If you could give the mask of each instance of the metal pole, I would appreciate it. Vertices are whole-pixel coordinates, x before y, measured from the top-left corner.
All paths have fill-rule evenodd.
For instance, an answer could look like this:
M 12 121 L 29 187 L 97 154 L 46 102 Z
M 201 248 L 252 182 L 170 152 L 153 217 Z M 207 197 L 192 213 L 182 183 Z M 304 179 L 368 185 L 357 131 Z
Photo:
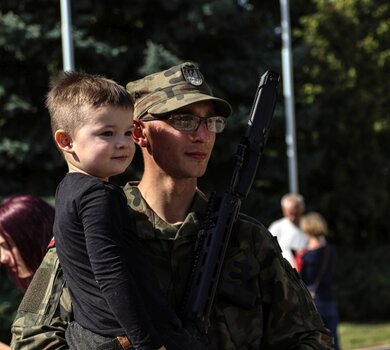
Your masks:
M 72 30 L 71 9 L 70 0 L 61 0 L 61 22 L 62 42 L 63 64 L 63 71 L 69 71 L 74 70 L 74 58 L 72 36 Z
M 293 84 L 293 78 L 291 40 L 290 20 L 289 13 L 289 0 L 280 0 L 281 12 L 281 23 L 282 45 L 283 87 L 283 91 L 285 103 L 286 117 L 286 140 L 288 164 L 289 176 L 289 191 L 293 193 L 298 193 L 297 158 L 295 131 L 294 99 Z

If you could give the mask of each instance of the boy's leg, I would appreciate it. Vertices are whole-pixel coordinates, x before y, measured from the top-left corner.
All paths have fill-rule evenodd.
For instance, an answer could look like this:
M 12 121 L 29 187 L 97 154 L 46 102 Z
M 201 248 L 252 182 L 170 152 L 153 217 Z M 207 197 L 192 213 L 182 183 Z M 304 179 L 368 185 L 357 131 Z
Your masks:
M 68 327 L 65 334 L 68 345 L 70 350 L 129 350 L 133 348 L 130 342 L 124 337 L 119 337 L 113 338 L 100 335 L 90 331 L 86 329 L 81 326 L 76 322 L 71 322 Z

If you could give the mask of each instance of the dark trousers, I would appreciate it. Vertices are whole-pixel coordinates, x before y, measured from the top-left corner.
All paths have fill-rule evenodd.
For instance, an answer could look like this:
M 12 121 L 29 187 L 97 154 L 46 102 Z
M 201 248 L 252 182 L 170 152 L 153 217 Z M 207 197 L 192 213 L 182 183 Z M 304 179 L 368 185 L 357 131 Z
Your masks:
M 99 335 L 86 329 L 81 326 L 76 322 L 71 322 L 68 326 L 65 334 L 66 340 L 70 350 L 116 350 L 133 349 L 133 347 L 124 348 L 121 344 L 118 338 L 107 337 Z
M 135 349 L 131 346 L 129 347 L 125 347 L 120 343 L 119 338 L 113 338 L 102 336 L 88 330 L 81 326 L 76 322 L 71 322 L 68 327 L 65 334 L 68 345 L 70 350 L 120 350 Z M 164 344 L 167 350 L 212 350 L 212 348 L 205 345 L 201 342 L 193 337 L 183 328 L 170 329 L 162 329 L 161 333 Z M 143 347 L 144 350 L 149 350 L 149 348 Z
M 333 336 L 335 345 L 335 350 L 339 350 L 340 349 L 339 345 L 338 334 L 337 330 L 339 322 L 339 316 L 336 302 L 332 300 L 330 301 L 326 300 L 326 301 L 314 299 L 316 307 L 321 316 L 326 328 L 330 330 Z

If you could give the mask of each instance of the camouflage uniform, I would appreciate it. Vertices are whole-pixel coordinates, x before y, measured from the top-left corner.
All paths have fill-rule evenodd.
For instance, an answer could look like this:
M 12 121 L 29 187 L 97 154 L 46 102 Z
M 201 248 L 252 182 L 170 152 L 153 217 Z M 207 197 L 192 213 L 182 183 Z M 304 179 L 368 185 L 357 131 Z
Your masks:
M 224 282 L 223 287 L 217 296 L 209 333 L 210 342 L 218 349 L 229 350 L 270 349 L 332 349 L 330 333 L 326 330 L 308 292 L 297 274 L 283 258 L 280 249 L 272 235 L 259 223 L 253 219 L 242 214 L 233 229 L 232 240 L 228 249 L 223 276 Z M 151 210 L 143 199 L 137 187 L 128 184 L 125 189 L 132 215 L 135 221 L 137 233 L 154 268 L 163 290 L 167 292 L 173 305 L 179 311 L 192 261 L 193 246 L 206 205 L 205 199 L 201 195 L 196 194 L 190 211 L 183 224 L 168 224 L 162 220 Z M 13 336 L 12 349 L 40 350 L 45 349 L 67 349 L 64 340 L 64 330 L 70 318 L 70 300 L 66 288 L 61 291 L 64 282 L 54 249 L 50 249 L 40 269 L 49 269 L 51 273 L 37 273 L 33 283 L 37 285 L 47 287 L 42 300 L 34 300 L 33 291 L 29 289 L 19 309 L 12 328 Z M 254 307 L 246 308 L 243 304 L 247 296 L 254 300 Z
M 51 247 L 46 254 L 29 287 L 20 305 L 12 326 L 12 334 L 11 349 L 38 350 L 60 349 L 61 350 L 68 349 L 65 339 L 65 332 L 67 325 L 72 319 L 72 311 L 70 298 L 59 262 L 55 247 Z

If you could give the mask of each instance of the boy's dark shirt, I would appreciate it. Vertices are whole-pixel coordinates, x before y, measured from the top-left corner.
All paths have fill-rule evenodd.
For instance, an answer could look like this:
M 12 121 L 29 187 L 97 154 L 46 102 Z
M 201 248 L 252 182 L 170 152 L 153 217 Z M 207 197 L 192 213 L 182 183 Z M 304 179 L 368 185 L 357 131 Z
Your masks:
M 120 188 L 112 184 L 81 173 L 68 173 L 59 185 L 56 193 L 54 234 L 60 260 L 71 294 L 75 319 L 80 325 L 96 333 L 107 336 L 116 336 L 126 334 L 134 344 L 149 344 L 158 348 L 162 343 L 155 325 L 165 324 L 175 318 L 169 310 L 167 303 L 163 298 L 155 277 L 146 259 L 143 255 L 133 232 L 125 195 Z

